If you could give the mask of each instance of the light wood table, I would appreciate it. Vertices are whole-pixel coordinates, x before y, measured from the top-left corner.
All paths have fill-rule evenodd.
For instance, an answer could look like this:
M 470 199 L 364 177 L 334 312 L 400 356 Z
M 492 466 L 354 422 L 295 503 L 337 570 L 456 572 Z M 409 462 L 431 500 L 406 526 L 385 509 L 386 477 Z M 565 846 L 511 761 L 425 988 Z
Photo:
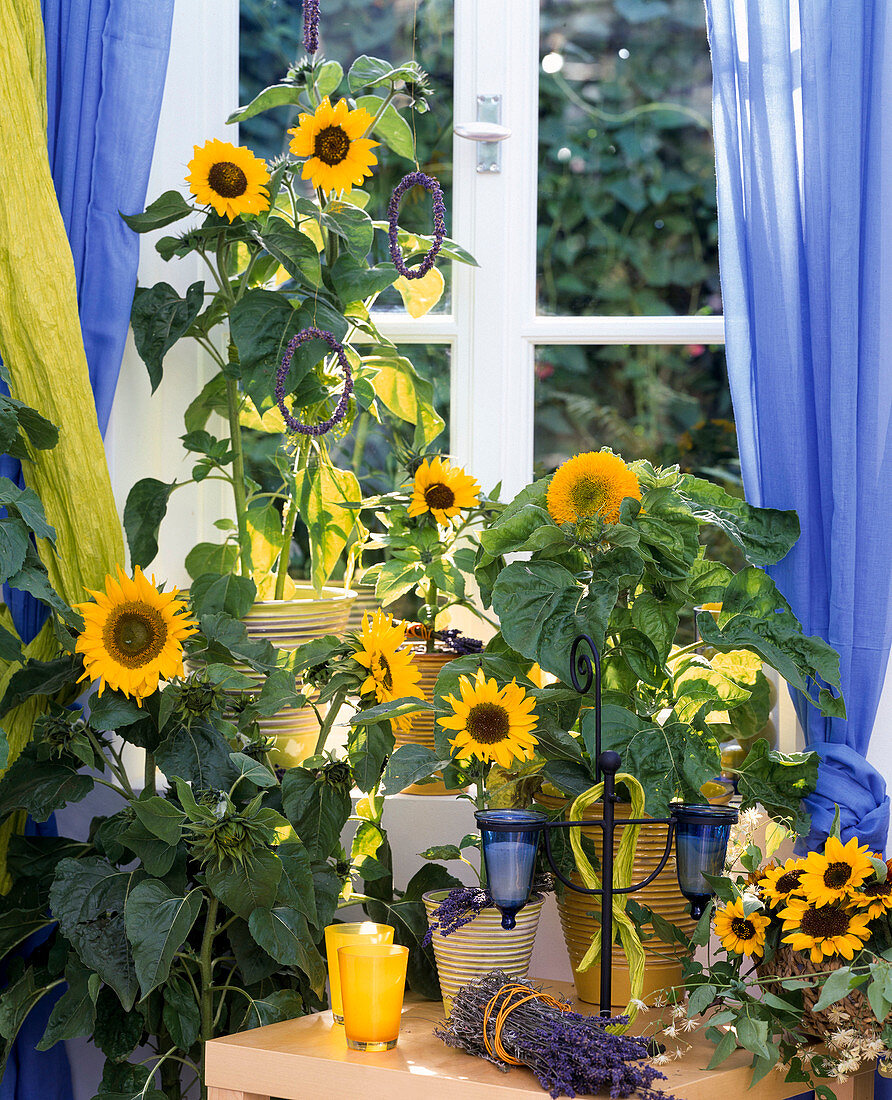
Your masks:
M 505 1074 L 489 1062 L 448 1047 L 431 1033 L 443 1020 L 441 1004 L 406 996 L 398 1045 L 393 1051 L 371 1054 L 347 1049 L 341 1028 L 334 1025 L 329 1011 L 213 1040 L 206 1045 L 206 1080 L 210 1100 L 387 1100 L 518 1100 L 549 1097 L 529 1070 L 517 1066 Z M 772 1072 L 749 1091 L 751 1055 L 741 1049 L 714 1071 L 706 1070 L 715 1047 L 698 1030 L 688 1037 L 694 1044 L 684 1058 L 661 1068 L 668 1080 L 654 1083 L 679 1100 L 786 1100 L 803 1092 L 803 1085 L 785 1085 L 781 1074 Z M 839 1100 L 873 1100 L 874 1070 L 872 1066 L 834 1089 Z M 547 982 L 546 989 L 572 998 L 572 985 Z M 579 1004 L 579 1011 L 595 1012 L 592 1006 Z

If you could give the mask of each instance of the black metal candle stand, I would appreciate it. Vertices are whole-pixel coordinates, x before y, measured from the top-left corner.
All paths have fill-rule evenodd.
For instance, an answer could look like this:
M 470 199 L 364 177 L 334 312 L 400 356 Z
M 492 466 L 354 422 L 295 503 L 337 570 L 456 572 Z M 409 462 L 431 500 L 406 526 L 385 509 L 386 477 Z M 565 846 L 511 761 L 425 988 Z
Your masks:
M 693 815 L 695 823 L 724 835 L 724 845 L 712 843 L 708 848 L 712 865 L 695 867 L 686 890 L 679 865 L 679 889 L 692 904 L 692 915 L 699 916 L 711 896 L 701 871 L 721 871 L 715 865 L 717 858 L 723 865 L 729 827 L 737 818 L 737 811 L 727 807 L 673 806 L 669 818 L 615 818 L 616 778 L 622 763 L 619 753 L 601 750 L 601 667 L 599 651 L 588 634 L 575 638 L 571 651 L 571 681 L 579 694 L 586 694 L 594 684 L 595 706 L 595 750 L 593 762 L 596 785 L 603 779 L 602 817 L 588 820 L 548 821 L 544 814 L 512 810 L 478 811 L 476 818 L 481 829 L 483 853 L 490 891 L 502 914 L 502 927 L 514 928 L 516 913 L 525 905 L 531 888 L 539 834 L 543 833 L 546 858 L 557 879 L 571 891 L 600 898 L 601 951 L 600 956 L 600 1014 L 606 1017 L 612 1016 L 613 901 L 616 894 L 632 895 L 652 882 L 666 867 L 681 818 Z M 666 825 L 666 846 L 654 870 L 639 882 L 622 887 L 614 886 L 614 841 L 617 827 L 644 825 Z M 596 825 L 601 827 L 601 888 L 589 888 L 572 883 L 560 870 L 552 853 L 550 831 Z M 692 850 L 703 860 L 704 845 L 695 843 Z M 582 651 L 583 644 L 589 648 L 592 656 Z M 496 856 L 497 846 L 507 854 Z

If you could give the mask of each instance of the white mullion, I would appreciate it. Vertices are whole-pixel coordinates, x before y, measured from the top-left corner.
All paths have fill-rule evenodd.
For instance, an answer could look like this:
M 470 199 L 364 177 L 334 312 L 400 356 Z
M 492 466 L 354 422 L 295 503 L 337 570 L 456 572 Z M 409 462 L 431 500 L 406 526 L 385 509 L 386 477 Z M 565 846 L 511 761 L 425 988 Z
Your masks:
M 521 332 L 535 317 L 535 252 L 538 83 L 538 0 L 456 0 L 455 122 L 475 121 L 477 94 L 502 95 L 502 121 L 513 133 L 501 146 L 501 173 L 476 173 L 476 144 L 456 138 L 454 142 L 455 184 L 454 237 L 472 252 L 481 267 L 474 270 L 455 265 L 454 291 L 457 329 L 452 378 L 452 451 L 488 489 L 501 479 L 507 499 L 531 479 L 533 450 L 533 347 Z
M 724 344 L 724 322 L 722 316 L 583 316 L 579 317 L 539 315 L 521 329 L 523 337 L 537 345 L 559 344 L 590 345 L 675 344 Z

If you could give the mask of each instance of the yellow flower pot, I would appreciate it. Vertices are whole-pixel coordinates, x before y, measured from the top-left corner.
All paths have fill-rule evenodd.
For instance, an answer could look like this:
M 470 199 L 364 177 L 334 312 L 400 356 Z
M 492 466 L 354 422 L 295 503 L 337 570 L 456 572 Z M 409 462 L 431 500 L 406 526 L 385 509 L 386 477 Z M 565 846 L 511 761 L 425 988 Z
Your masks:
M 450 1014 L 452 1000 L 460 988 L 495 969 L 500 969 L 513 976 L 523 977 L 527 976 L 544 897 L 536 893 L 518 915 L 515 929 L 506 930 L 501 927 L 501 915 L 495 907 L 484 909 L 471 921 L 448 936 L 434 930 L 432 941 L 446 1017 Z M 450 891 L 443 889 L 423 894 L 423 900 L 430 924 L 433 912 Z
M 327 634 L 340 634 L 346 629 L 356 592 L 334 586 L 325 587 L 318 597 L 310 584 L 297 582 L 297 592 L 290 600 L 257 601 L 243 619 L 249 635 L 253 640 L 267 640 L 278 649 L 292 651 L 309 641 Z M 284 708 L 269 718 L 261 718 L 258 724 L 263 735 L 273 740 L 275 746 L 270 758 L 275 765 L 288 768 L 298 765 L 314 752 L 319 732 L 319 723 L 312 708 Z M 260 690 L 264 677 L 247 666 L 239 665 L 237 669 L 257 682 L 256 690 Z
M 407 744 L 420 744 L 434 751 L 435 715 L 426 711 L 409 716 L 404 723 L 395 723 L 395 737 L 396 747 Z M 437 679 L 442 668 L 459 655 L 453 652 L 427 652 L 416 649 L 413 660 L 422 673 L 418 686 L 427 702 L 434 702 L 434 691 Z M 432 783 L 412 784 L 400 793 L 416 795 L 431 795 L 440 796 L 458 793 L 454 790 L 446 787 L 441 778 L 436 778 Z

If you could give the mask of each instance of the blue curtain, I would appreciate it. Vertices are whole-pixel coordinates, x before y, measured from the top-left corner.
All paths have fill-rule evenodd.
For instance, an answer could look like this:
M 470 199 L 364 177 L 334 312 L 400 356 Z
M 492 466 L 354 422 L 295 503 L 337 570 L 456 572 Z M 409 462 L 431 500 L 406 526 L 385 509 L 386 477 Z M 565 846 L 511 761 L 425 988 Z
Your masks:
M 41 0 L 47 49 L 48 149 L 53 177 L 74 260 L 81 326 L 100 428 L 104 433 L 109 417 L 126 339 L 139 255 L 139 240 L 118 215 L 140 211 L 144 205 L 166 71 L 174 0 Z M 45 1027 L 51 1006 L 46 999 L 31 1013 L 19 1037 L 0 1091 L 0 1100 L 69 1100 L 72 1095 L 68 1062 L 62 1043 L 42 1055 L 33 1050 Z M 22 639 L 29 640 L 37 633 L 44 618 L 42 606 L 25 593 L 4 592 Z M 0 474 L 18 479 L 18 464 L 4 456 L 0 461 Z
M 728 364 L 746 491 L 752 503 L 797 510 L 803 529 L 799 544 L 771 573 L 809 633 L 822 636 L 839 651 L 848 719 L 826 719 L 805 704 L 798 709 L 809 743 L 821 756 L 819 791 L 811 802 L 813 845 L 826 835 L 838 803 L 844 836 L 856 835 L 882 851 L 889 826 L 889 801 L 882 776 L 865 759 L 890 651 L 892 574 L 889 537 L 892 495 L 892 150 L 892 27 L 885 0 L 706 0 L 713 61 L 720 256 Z

